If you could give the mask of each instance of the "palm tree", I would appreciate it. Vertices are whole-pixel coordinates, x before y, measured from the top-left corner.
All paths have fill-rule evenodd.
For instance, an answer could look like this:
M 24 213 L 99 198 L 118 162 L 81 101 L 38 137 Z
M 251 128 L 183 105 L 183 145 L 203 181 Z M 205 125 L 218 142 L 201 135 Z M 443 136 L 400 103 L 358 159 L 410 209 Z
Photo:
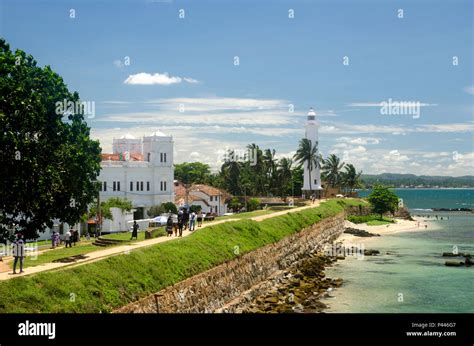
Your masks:
M 361 185 L 360 176 L 361 178 L 362 171 L 361 171 L 357 173 L 356 168 L 351 164 L 346 164 L 344 168 L 345 170 L 346 171 L 342 173 L 342 184 L 348 188 L 351 193 L 355 188 L 359 188 Z
M 249 159 L 246 163 L 246 167 L 248 168 L 248 172 L 252 175 L 254 183 L 254 193 L 257 194 L 263 193 L 265 189 L 265 182 L 266 178 L 265 173 L 265 164 L 263 158 L 263 153 L 259 146 L 254 143 L 247 145 L 249 153 Z
M 242 163 L 232 159 L 228 160 L 225 160 L 221 168 L 221 174 L 223 178 L 226 189 L 232 194 L 237 195 L 241 194 L 240 182 L 240 178 L 241 170 Z M 234 154 L 235 154 L 233 150 L 228 150 L 228 157 L 235 157 Z
M 325 175 L 326 181 L 329 186 L 334 187 L 338 186 L 341 182 L 341 170 L 344 165 L 344 162 L 341 163 L 340 158 L 335 155 L 336 154 L 331 154 L 325 161 L 324 159 L 324 164 L 322 168 Z
M 304 138 L 300 140 L 299 146 L 295 155 L 294 156 L 295 161 L 297 161 L 300 165 L 304 165 L 306 162 L 306 167 L 308 168 L 309 174 L 309 181 L 310 193 L 312 192 L 311 177 L 311 172 L 314 168 L 318 168 L 319 166 L 318 145 L 317 141 L 313 147 L 310 139 Z
M 290 184 L 292 176 L 292 168 L 293 162 L 291 158 L 283 157 L 278 162 L 278 168 L 277 172 L 278 180 L 278 185 L 280 186 L 281 196 L 285 195 L 285 197 L 288 193 L 289 184 Z

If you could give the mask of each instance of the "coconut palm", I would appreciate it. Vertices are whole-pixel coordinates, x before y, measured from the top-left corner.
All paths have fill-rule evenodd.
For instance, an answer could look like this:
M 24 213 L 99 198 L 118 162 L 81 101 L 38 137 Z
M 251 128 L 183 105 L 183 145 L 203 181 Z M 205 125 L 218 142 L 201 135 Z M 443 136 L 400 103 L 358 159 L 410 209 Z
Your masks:
M 341 159 L 334 154 L 331 154 L 325 161 L 324 159 L 324 164 L 322 168 L 325 176 L 326 181 L 329 186 L 334 187 L 341 185 L 341 170 L 344 166 L 344 162 L 341 163 Z
M 351 164 L 346 164 L 344 168 L 345 170 L 346 171 L 342 173 L 342 184 L 349 189 L 349 192 L 351 192 L 355 189 L 360 187 L 361 185 L 360 176 L 361 178 L 362 171 L 357 172 L 355 167 Z
M 281 189 L 281 194 L 282 196 L 287 194 L 292 177 L 292 168 L 293 162 L 291 158 L 283 157 L 278 162 L 278 167 L 277 171 L 278 183 Z
M 311 175 L 311 171 L 315 168 L 319 167 L 318 146 L 318 142 L 316 142 L 313 147 L 311 140 L 307 139 L 308 138 L 304 138 L 300 140 L 299 146 L 295 155 L 294 156 L 295 161 L 302 165 L 306 164 L 309 172 L 309 180 L 310 194 L 312 191 L 312 186 L 311 182 L 312 180 Z

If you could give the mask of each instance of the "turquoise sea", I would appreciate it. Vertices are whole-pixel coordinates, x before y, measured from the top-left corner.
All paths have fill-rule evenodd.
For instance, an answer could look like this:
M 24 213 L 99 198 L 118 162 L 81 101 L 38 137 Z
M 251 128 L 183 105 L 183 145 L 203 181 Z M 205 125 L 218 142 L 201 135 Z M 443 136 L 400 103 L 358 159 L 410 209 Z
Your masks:
M 395 193 L 402 199 L 413 215 L 431 216 L 428 220 L 428 230 L 405 232 L 373 238 L 366 247 L 379 250 L 381 254 L 373 257 L 365 256 L 363 260 L 348 256 L 345 261 L 338 261 L 335 266 L 326 270 L 327 277 L 340 277 L 344 279 L 344 285 L 331 293 L 332 297 L 324 301 L 329 307 L 328 312 L 376 312 L 399 313 L 418 312 L 422 313 L 447 312 L 474 312 L 474 267 L 448 267 L 444 265 L 446 258 L 440 255 L 444 252 L 452 252 L 455 245 L 459 252 L 467 252 L 474 255 L 474 214 L 469 212 L 433 212 L 430 208 L 474 208 L 474 189 L 394 189 Z M 358 194 L 362 197 L 367 195 L 368 191 L 362 191 Z

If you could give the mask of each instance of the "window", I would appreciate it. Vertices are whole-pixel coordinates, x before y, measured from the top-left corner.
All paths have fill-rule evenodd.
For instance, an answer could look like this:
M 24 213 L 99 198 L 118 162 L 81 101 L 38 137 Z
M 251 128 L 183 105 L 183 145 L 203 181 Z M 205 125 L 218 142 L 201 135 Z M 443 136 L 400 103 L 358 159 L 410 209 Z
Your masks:
M 166 191 L 167 189 L 167 185 L 166 181 L 161 181 L 160 184 L 160 191 Z
M 140 184 L 140 190 L 143 191 L 143 180 Z
M 118 181 L 117 184 L 117 191 L 120 191 L 120 181 Z
M 147 155 L 147 159 L 150 163 L 151 156 L 151 153 L 148 153 Z
M 213 199 L 213 196 L 210 196 L 210 200 L 212 203 Z
M 317 185 L 317 179 L 314 179 L 314 184 Z
M 107 184 L 104 180 L 103 185 L 103 190 L 106 191 L 107 191 Z
M 160 162 L 166 162 L 167 160 L 167 154 L 165 153 L 160 153 Z
M 114 180 L 113 185 L 113 191 L 116 191 L 116 183 Z
M 139 183 L 137 180 L 136 185 L 136 190 L 139 191 Z
M 130 191 L 133 191 L 133 182 L 130 182 Z
M 148 180 L 147 185 L 147 191 L 150 191 L 150 183 Z

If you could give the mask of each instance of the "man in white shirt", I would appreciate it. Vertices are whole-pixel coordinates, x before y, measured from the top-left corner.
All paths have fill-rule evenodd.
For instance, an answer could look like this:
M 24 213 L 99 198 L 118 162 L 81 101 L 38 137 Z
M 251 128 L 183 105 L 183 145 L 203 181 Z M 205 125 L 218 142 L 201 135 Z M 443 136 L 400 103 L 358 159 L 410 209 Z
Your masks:
M 72 234 L 71 234 L 70 230 L 68 230 L 65 235 L 65 247 L 67 248 L 69 244 L 69 247 L 72 247 L 71 238 Z
M 194 231 L 195 229 L 195 223 L 196 217 L 196 213 L 193 211 L 190 216 L 190 219 L 189 224 L 190 222 L 189 229 L 190 231 Z

